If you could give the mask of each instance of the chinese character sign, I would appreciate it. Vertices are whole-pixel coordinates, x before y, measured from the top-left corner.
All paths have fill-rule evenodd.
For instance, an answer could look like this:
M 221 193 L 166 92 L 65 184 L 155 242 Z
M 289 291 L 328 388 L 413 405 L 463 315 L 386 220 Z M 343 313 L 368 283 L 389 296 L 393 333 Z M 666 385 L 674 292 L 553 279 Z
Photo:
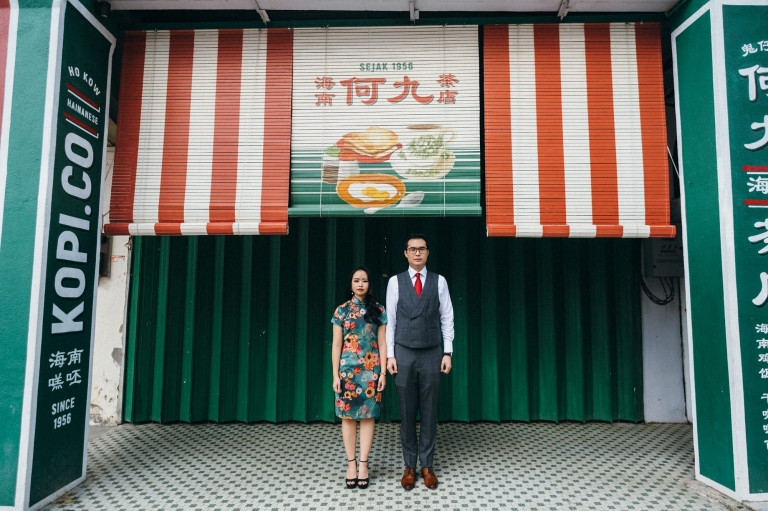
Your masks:
M 768 7 L 724 5 L 723 10 L 729 141 L 733 198 L 733 211 L 740 336 L 750 493 L 762 493 L 768 491 L 768 33 L 765 24 L 755 23 L 757 19 L 768 19 Z
M 372 215 L 480 215 L 479 77 L 477 27 L 372 27 L 359 28 L 296 29 L 294 36 L 294 57 L 292 113 L 291 215 L 317 216 Z
M 42 330 L 40 335 L 34 440 L 29 498 L 30 505 L 40 502 L 85 475 L 85 447 L 89 413 L 89 377 L 101 226 L 100 215 L 100 186 L 106 141 L 109 88 L 109 65 L 115 41 L 83 7 L 66 1 L 60 66 L 59 101 L 55 110 L 56 135 L 52 142 L 54 158 L 51 173 L 50 206 L 46 235 L 48 239 L 44 273 L 44 295 L 41 306 Z

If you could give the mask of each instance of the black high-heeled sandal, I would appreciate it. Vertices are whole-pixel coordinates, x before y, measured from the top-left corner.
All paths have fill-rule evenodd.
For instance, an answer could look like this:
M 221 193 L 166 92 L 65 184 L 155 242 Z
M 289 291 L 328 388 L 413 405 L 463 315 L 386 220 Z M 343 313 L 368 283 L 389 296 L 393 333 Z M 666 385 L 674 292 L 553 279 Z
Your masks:
M 359 478 L 357 480 L 357 487 L 360 489 L 367 489 L 369 485 L 369 483 L 370 473 L 369 476 L 363 479 Z M 368 463 L 368 460 L 362 461 L 364 460 L 360 460 L 360 463 Z
M 357 487 L 358 485 L 358 479 L 356 478 L 351 479 L 347 478 L 346 477 L 345 481 L 347 489 L 353 489 Z M 348 464 L 350 462 L 355 462 L 356 464 L 356 472 L 357 470 L 357 462 L 356 458 L 352 460 L 347 460 Z

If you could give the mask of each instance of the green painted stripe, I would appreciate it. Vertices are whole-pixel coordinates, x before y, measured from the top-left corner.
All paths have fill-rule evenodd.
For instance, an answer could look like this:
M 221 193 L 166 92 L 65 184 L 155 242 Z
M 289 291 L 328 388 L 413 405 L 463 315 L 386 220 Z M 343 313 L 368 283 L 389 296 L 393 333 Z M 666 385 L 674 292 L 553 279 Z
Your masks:
M 198 237 L 190 237 L 188 242 L 186 276 L 186 283 L 184 309 L 184 322 L 182 364 L 181 397 L 180 402 L 180 420 L 192 422 L 192 380 L 195 375 L 193 371 L 195 327 L 195 297 L 197 289 L 197 271 Z
M 706 13 L 677 37 L 677 55 L 680 122 L 686 217 L 692 220 L 686 224 L 691 324 L 690 329 L 692 337 L 699 467 L 702 475 L 730 489 L 735 490 L 734 457 L 725 320 L 717 171 L 716 139 L 710 14 Z
M 222 348 L 223 298 L 224 290 L 225 237 L 215 237 L 214 277 L 213 300 L 213 308 L 211 340 L 210 374 L 209 387 L 208 416 L 209 420 L 216 421 L 220 420 L 220 399 Z
M 0 314 L 3 333 L 0 337 L 0 408 L 0 505 L 13 506 L 15 497 L 27 355 L 28 325 L 31 301 L 32 269 L 35 238 L 42 145 L 50 28 L 51 18 L 50 1 L 29 2 L 22 0 L 19 5 L 13 92 L 10 127 L 5 196 L 3 200 L 3 229 L 0 250 L 0 294 L 4 299 Z
M 160 237 L 160 260 L 158 282 L 155 333 L 154 360 L 154 370 L 152 396 L 152 420 L 159 421 L 164 420 L 163 407 L 163 402 L 166 395 L 164 387 L 166 355 L 166 332 L 168 304 L 168 287 L 170 256 L 170 237 Z
M 237 420 L 249 422 L 248 404 L 250 392 L 250 382 L 251 328 L 252 277 L 253 257 L 253 237 L 242 237 L 242 251 L 240 307 L 240 320 L 238 340 L 239 344 L 238 367 L 237 375 L 238 379 L 237 388 Z

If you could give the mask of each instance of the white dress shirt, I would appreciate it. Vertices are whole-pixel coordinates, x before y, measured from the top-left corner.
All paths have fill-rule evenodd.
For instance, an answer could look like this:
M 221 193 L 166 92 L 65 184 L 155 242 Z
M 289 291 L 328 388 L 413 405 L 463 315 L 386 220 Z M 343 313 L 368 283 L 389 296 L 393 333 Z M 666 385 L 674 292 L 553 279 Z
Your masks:
M 454 314 L 451 300 L 446 280 L 443 276 L 439 274 L 438 283 L 438 289 L 441 327 L 445 353 L 453 353 L 454 328 Z M 390 358 L 394 357 L 395 333 L 397 321 L 397 308 L 399 297 L 397 274 L 389 279 L 386 296 L 386 307 L 388 323 L 386 330 L 387 353 Z M 419 271 L 423 288 L 428 276 L 426 267 Z M 409 267 L 408 271 L 413 285 L 415 285 L 417 271 Z

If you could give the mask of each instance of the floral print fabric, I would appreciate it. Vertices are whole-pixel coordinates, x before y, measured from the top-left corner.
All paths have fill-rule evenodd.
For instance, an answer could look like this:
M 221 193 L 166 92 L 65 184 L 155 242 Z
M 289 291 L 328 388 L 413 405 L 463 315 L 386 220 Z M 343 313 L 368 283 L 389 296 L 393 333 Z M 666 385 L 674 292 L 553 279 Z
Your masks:
M 337 416 L 341 418 L 356 419 L 379 418 L 381 409 L 381 396 L 377 390 L 380 367 L 379 349 L 377 335 L 378 326 L 365 321 L 365 304 L 354 298 L 339 306 L 332 317 L 332 323 L 341 327 L 343 342 L 339 367 L 341 383 L 341 393 L 336 395 L 335 406 Z M 381 312 L 381 325 L 386 324 L 387 318 L 383 305 L 377 304 Z

